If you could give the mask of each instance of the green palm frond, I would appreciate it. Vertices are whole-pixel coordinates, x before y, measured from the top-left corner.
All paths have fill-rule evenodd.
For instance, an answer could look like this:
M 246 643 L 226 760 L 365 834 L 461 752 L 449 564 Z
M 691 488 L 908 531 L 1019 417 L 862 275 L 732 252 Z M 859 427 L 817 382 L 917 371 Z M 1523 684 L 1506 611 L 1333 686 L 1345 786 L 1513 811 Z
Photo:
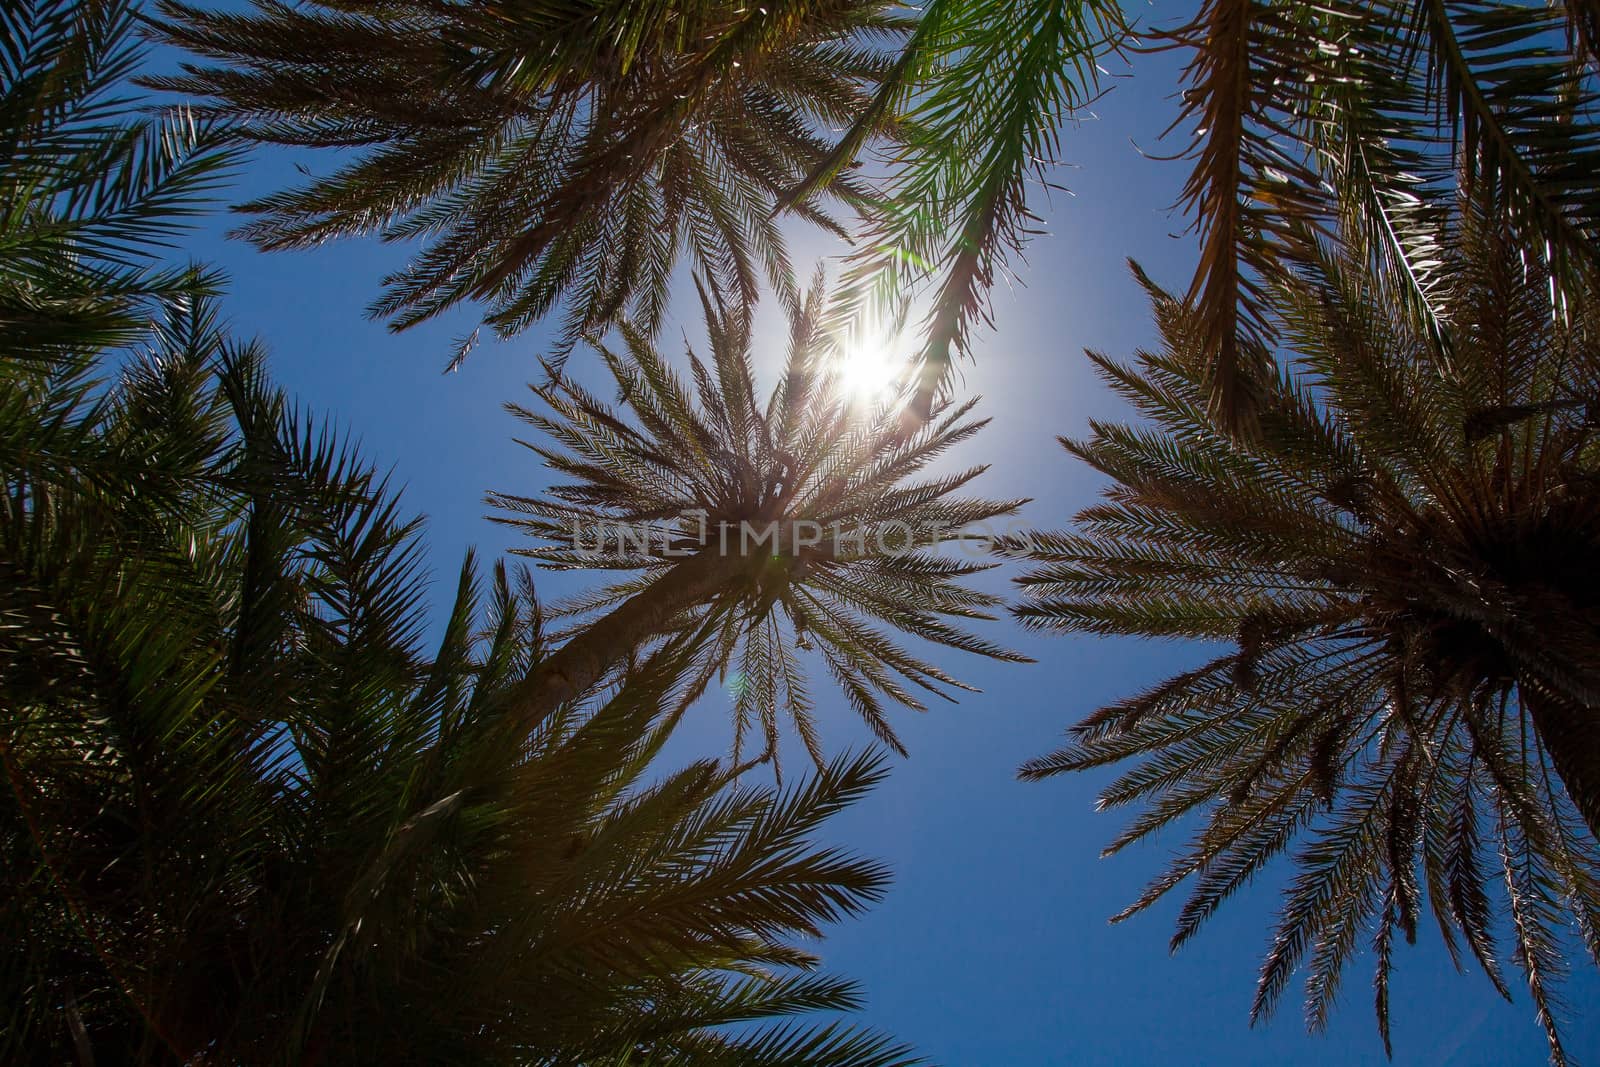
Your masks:
M 1149 284 L 1165 346 L 1126 366 L 1095 356 L 1103 378 L 1147 420 L 1137 425 L 1101 424 L 1066 447 L 1111 479 L 1103 501 L 1080 514 L 1077 530 L 1011 539 L 1003 548 L 1033 560 L 1017 615 L 1034 628 L 1226 641 L 1233 650 L 1080 722 L 1066 747 L 1023 767 L 1030 778 L 1110 764 L 1122 772 L 1100 795 L 1103 806 L 1136 805 L 1139 813 L 1108 850 L 1117 851 L 1181 821 L 1196 828 L 1184 852 L 1119 919 L 1189 883 L 1173 944 L 1182 945 L 1230 895 L 1278 856 L 1291 852 L 1295 876 L 1286 889 L 1252 1013 L 1269 1013 L 1297 971 L 1305 972 L 1308 1025 L 1325 1026 L 1347 962 L 1373 945 L 1379 1023 L 1388 1042 L 1388 973 L 1395 934 L 1413 941 L 1424 909 L 1433 912 L 1454 955 L 1463 943 L 1502 993 L 1507 959 L 1522 971 L 1556 1063 L 1564 1062 L 1557 993 L 1570 929 L 1600 963 L 1600 733 L 1600 595 L 1591 565 L 1600 540 L 1594 411 L 1600 399 L 1593 289 L 1572 296 L 1566 317 L 1551 316 L 1548 272 L 1525 253 L 1519 224 L 1482 188 L 1437 222 L 1427 240 L 1437 261 L 1432 319 L 1415 315 L 1413 279 L 1369 242 L 1380 239 L 1353 217 L 1338 244 L 1301 233 L 1294 267 L 1263 291 L 1271 328 L 1286 341 L 1285 365 L 1259 392 L 1256 433 L 1242 439 L 1215 406 L 1205 315 Z
M 292 7 L 264 2 L 245 13 L 218 13 L 167 0 L 159 6 L 162 38 L 220 65 L 189 64 L 181 75 L 149 79 L 152 85 L 206 101 L 193 106 L 254 141 L 346 149 L 349 159 L 324 177 L 243 205 L 256 218 L 239 231 L 262 248 L 302 247 L 345 235 L 370 233 L 422 245 L 405 268 L 390 275 L 370 311 L 400 330 L 466 301 L 480 301 L 487 324 L 506 337 L 561 309 L 561 350 L 626 316 L 650 333 L 663 320 L 669 281 L 684 260 L 728 301 L 754 303 L 765 279 L 791 308 L 798 292 L 783 238 L 771 217 L 776 198 L 830 150 L 828 129 L 854 117 L 893 61 L 888 50 L 908 29 L 894 5 L 878 0 L 777 0 L 761 5 L 711 1 L 651 4 L 604 0 L 575 4 L 330 2 Z M 849 177 L 794 206 L 809 222 L 843 233 L 833 208 L 870 203 L 867 187 Z M 879 116 L 871 133 L 888 134 L 894 116 Z
M 818 164 L 784 201 L 795 204 L 827 187 L 866 146 L 885 116 L 902 117 L 905 143 L 890 150 L 883 199 L 870 209 L 852 255 L 844 294 L 852 304 L 873 299 L 890 301 L 926 286 L 934 296 L 919 361 L 920 379 L 909 403 L 912 415 L 926 421 L 936 398 L 947 389 L 955 356 L 969 349 L 973 330 L 988 318 L 988 291 L 1042 221 L 1028 200 L 1029 184 L 1050 188 L 1063 124 L 1099 94 L 1099 60 L 1127 34 L 1119 6 L 1106 3 L 1063 4 L 1055 0 L 932 0 L 923 6 L 914 31 L 878 88 L 874 99 L 832 154 Z
M 983 468 L 929 475 L 920 472 L 984 425 L 967 417 L 973 403 L 955 406 L 907 437 L 892 403 L 858 406 L 839 386 L 834 339 L 821 326 L 827 299 L 818 288 L 794 317 L 787 367 L 765 403 L 756 397 L 749 319 L 705 296 L 710 359 L 689 352 L 686 378 L 640 332 L 624 326 L 625 351 L 599 348 L 623 399 L 615 409 L 560 373 L 534 391 L 542 407 L 510 409 L 541 434 L 529 447 L 562 479 L 541 497 L 494 494 L 502 519 L 544 543 L 522 552 L 551 566 L 617 568 L 641 573 L 572 603 L 569 614 L 609 613 L 587 624 L 526 683 L 524 698 L 530 710 L 582 694 L 646 646 L 682 647 L 692 661 L 685 705 L 720 677 L 733 690 L 736 753 L 751 732 L 764 739 L 763 759 L 776 755 L 779 710 L 786 709 L 811 757 L 823 765 L 801 661 L 821 659 L 878 738 L 898 751 L 901 743 L 883 715 L 883 699 L 921 710 L 918 690 L 945 697 L 961 685 L 945 671 L 898 645 L 892 632 L 994 658 L 1020 657 L 959 627 L 960 620 L 985 619 L 999 600 L 962 584 L 989 563 L 942 554 L 940 547 L 980 533 L 983 522 L 1014 513 L 1022 500 L 991 501 L 962 494 Z

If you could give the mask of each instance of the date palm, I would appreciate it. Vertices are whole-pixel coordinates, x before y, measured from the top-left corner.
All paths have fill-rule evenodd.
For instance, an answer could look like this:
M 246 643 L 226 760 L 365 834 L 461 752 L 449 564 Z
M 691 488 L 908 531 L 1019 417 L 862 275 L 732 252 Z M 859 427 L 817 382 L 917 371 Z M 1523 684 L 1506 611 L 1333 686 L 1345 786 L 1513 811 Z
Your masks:
M 505 714 L 505 694 L 539 662 L 545 648 L 530 584 L 497 570 L 486 596 L 469 557 L 435 654 L 424 656 L 419 531 L 372 468 L 270 386 L 259 348 L 226 339 L 200 272 L 157 268 L 152 244 L 190 211 L 221 160 L 186 123 L 160 128 L 103 97 L 128 70 L 126 5 L 39 3 L 6 6 L 0 188 L 16 194 L 0 221 L 5 334 L 0 356 L 0 847 L 0 1060 L 23 1063 L 627 1062 L 881 1064 L 905 1062 L 905 1052 L 869 1032 L 785 1018 L 857 1003 L 851 984 L 809 973 L 816 961 L 792 943 L 877 897 L 886 877 L 881 866 L 806 842 L 811 829 L 880 776 L 873 759 L 842 760 L 790 793 L 736 787 L 709 761 L 667 774 L 654 768 L 676 671 L 664 655 L 643 661 L 608 690 L 530 718 Z
M 582 616 L 611 608 L 550 656 L 513 701 L 535 710 L 585 691 L 644 647 L 681 648 L 693 661 L 680 710 L 729 669 L 737 672 L 734 751 L 755 725 L 767 741 L 761 758 L 776 755 L 780 706 L 785 706 L 808 753 L 823 763 L 802 665 L 807 653 L 820 661 L 877 737 L 903 753 L 882 698 L 921 711 L 918 689 L 944 696 L 962 683 L 896 643 L 892 629 L 947 647 L 1007 660 L 1023 658 L 962 629 L 961 620 L 986 619 L 999 598 L 964 585 L 962 580 L 991 566 L 976 549 L 965 558 L 944 553 L 940 546 L 982 533 L 981 523 L 1014 513 L 1023 500 L 995 501 L 959 495 L 986 467 L 918 477 L 920 472 L 986 424 L 968 417 L 975 400 L 955 407 L 907 437 L 892 402 L 862 409 L 840 386 L 833 337 L 820 328 L 826 302 L 819 286 L 792 319 L 787 364 L 764 406 L 757 397 L 748 314 L 719 307 L 703 290 L 711 360 L 689 353 L 683 378 L 638 330 L 623 328 L 626 350 L 598 349 L 623 398 L 619 412 L 561 373 L 534 389 L 541 409 L 510 408 L 549 442 L 529 444 L 564 481 L 538 497 L 495 494 L 506 520 L 544 542 L 523 552 L 552 566 L 636 570 L 640 574 L 577 600 L 570 608 Z
M 425 590 L 417 531 L 370 465 L 285 400 L 266 380 L 257 348 L 224 339 L 206 302 L 176 306 L 107 390 L 94 388 L 81 361 L 0 360 L 0 760 L 8 787 L 0 795 L 1 1058 L 10 1063 L 341 1063 L 354 1062 L 832 1064 L 872 1067 L 909 1062 L 904 1050 L 868 1031 L 789 1017 L 856 1006 L 853 984 L 811 972 L 817 961 L 793 942 L 879 897 L 887 876 L 880 865 L 807 841 L 811 830 L 882 776 L 874 758 L 841 759 L 790 792 L 737 786 L 713 761 L 666 773 L 655 764 L 677 671 L 662 657 L 644 661 L 596 701 L 563 703 L 535 719 L 505 714 L 505 697 L 545 653 L 531 586 L 499 569 L 485 590 L 469 557 L 434 654 L 421 653 Z
M 369 309 L 399 330 L 469 299 L 485 303 L 485 321 L 503 336 L 516 334 L 567 301 L 561 328 L 565 346 L 625 314 L 651 331 L 662 321 L 670 278 L 686 252 L 694 270 L 731 301 L 755 302 L 764 276 L 791 305 L 797 292 L 773 204 L 831 148 L 827 129 L 851 122 L 892 59 L 886 48 L 902 38 L 908 24 L 886 0 L 775 0 L 761 5 L 719 0 L 651 4 L 606 0 L 557 5 L 406 0 L 326 0 L 293 6 L 262 1 L 245 13 L 212 11 L 166 0 L 159 5 L 161 37 L 219 65 L 188 65 L 181 75 L 148 79 L 154 85 L 204 99 L 197 111 L 228 120 L 239 134 L 257 142 L 342 149 L 337 170 L 242 206 L 257 217 L 238 231 L 263 248 L 303 247 L 339 236 L 370 233 L 423 246 Z M 849 177 L 793 205 L 804 218 L 840 233 L 832 206 L 865 202 L 865 188 Z M 871 132 L 886 132 L 894 116 L 880 115 Z
M 1112 764 L 1123 772 L 1101 795 L 1102 806 L 1141 806 L 1110 852 L 1184 822 L 1196 828 L 1187 848 L 1119 919 L 1139 912 L 1187 881 L 1192 887 L 1172 944 L 1181 946 L 1230 895 L 1294 842 L 1299 844 L 1252 1014 L 1269 1012 L 1297 968 L 1307 967 L 1307 1020 L 1324 1025 L 1346 965 L 1370 933 L 1376 954 L 1376 1009 L 1387 1042 L 1387 981 L 1395 933 L 1414 939 L 1424 910 L 1433 911 L 1453 956 L 1463 943 L 1503 994 L 1501 940 L 1508 937 L 1557 1062 L 1565 1061 L 1554 1004 L 1569 928 L 1600 961 L 1600 591 L 1593 562 L 1600 547 L 1600 325 L 1592 289 L 1575 297 L 1564 320 L 1550 315 L 1548 277 L 1495 207 L 1465 201 L 1444 225 L 1406 237 L 1438 260 L 1441 318 L 1422 317 L 1356 226 L 1337 247 L 1302 231 L 1296 271 L 1277 280 L 1268 305 L 1291 350 L 1259 404 L 1259 432 L 1242 441 L 1209 409 L 1204 315 L 1150 285 L 1164 345 L 1128 366 L 1094 355 L 1104 379 L 1148 421 L 1093 424 L 1091 437 L 1063 444 L 1112 480 L 1103 502 L 1080 513 L 1077 530 L 1010 541 L 1034 560 L 1018 615 L 1030 626 L 1054 630 L 1204 639 L 1233 646 L 1200 666 L 1096 712 L 1072 729 L 1068 746 L 1023 768 L 1028 779 Z

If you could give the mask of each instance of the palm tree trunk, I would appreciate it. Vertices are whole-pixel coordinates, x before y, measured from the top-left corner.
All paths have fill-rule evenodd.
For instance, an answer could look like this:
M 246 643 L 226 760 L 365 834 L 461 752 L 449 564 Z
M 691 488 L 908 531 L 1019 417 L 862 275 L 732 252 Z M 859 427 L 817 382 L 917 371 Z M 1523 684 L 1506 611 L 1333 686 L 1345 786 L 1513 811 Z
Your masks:
M 740 567 L 741 558 L 707 551 L 683 559 L 653 583 L 581 631 L 554 652 L 546 657 L 511 691 L 506 709 L 519 721 L 533 723 L 566 702 L 578 698 L 649 639 L 662 633 L 680 613 L 708 599 L 723 587 Z
M 1600 711 L 1584 707 L 1540 691 L 1532 686 L 1519 686 L 1519 695 L 1529 713 L 1538 735 L 1569 795 L 1596 839 L 1600 841 Z

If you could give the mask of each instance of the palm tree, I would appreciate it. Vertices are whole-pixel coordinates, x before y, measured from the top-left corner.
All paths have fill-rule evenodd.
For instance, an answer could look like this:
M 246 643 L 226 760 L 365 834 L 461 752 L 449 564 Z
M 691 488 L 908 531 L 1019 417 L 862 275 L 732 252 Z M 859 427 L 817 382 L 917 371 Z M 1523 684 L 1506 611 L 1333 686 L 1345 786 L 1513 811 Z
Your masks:
M 152 246 L 189 212 L 226 157 L 186 122 L 157 125 L 105 96 L 130 69 L 126 5 L 39 3 L 6 6 L 0 174 L 4 346 L 0 346 L 0 816 L 1 1060 L 24 1063 L 621 1062 L 884 1064 L 907 1062 L 904 1050 L 867 1031 L 787 1019 L 860 1003 L 851 983 L 809 973 L 817 961 L 792 943 L 877 898 L 887 877 L 879 865 L 808 843 L 810 830 L 882 776 L 873 758 L 842 759 L 789 793 L 739 787 L 711 761 L 666 774 L 654 769 L 681 665 L 657 654 L 587 702 L 568 701 L 533 718 L 505 713 L 505 698 L 546 651 L 530 581 L 497 568 L 486 595 L 469 556 L 434 656 L 420 652 L 424 592 L 417 532 L 374 469 L 270 386 L 259 348 L 224 338 L 203 271 L 159 267 Z
M 0 306 L 0 351 L 10 358 L 127 343 L 144 327 L 153 302 L 193 291 L 194 271 L 159 266 L 151 254 L 187 217 L 200 211 L 238 152 L 223 145 L 221 135 L 180 109 L 156 117 L 136 110 L 120 85 L 140 63 L 140 52 L 132 44 L 137 19 L 131 3 L 115 0 L 79 4 L 70 0 L 19 0 L 0 11 L 0 145 Z
M 721 673 L 737 670 L 734 750 L 757 721 L 767 742 L 761 760 L 778 751 L 778 705 L 785 704 L 806 750 L 824 764 L 801 664 L 813 652 L 878 738 L 903 753 L 880 698 L 921 710 L 916 688 L 944 696 L 961 683 L 903 648 L 871 620 L 934 643 L 1008 661 L 1023 658 L 946 621 L 984 619 L 1000 598 L 962 585 L 962 579 L 993 566 L 974 551 L 968 559 L 942 554 L 938 546 L 980 533 L 974 527 L 1016 511 L 1022 500 L 993 501 L 955 495 L 987 468 L 982 466 L 914 479 L 925 467 L 987 423 L 967 418 L 976 400 L 957 406 L 907 437 L 892 401 L 862 408 L 839 386 L 834 338 L 820 328 L 828 302 L 819 285 L 792 319 L 787 366 L 764 407 L 756 397 L 748 312 L 722 308 L 702 289 L 711 360 L 688 353 L 689 382 L 678 376 L 641 331 L 624 326 L 625 351 L 598 347 L 628 410 L 621 414 L 561 373 L 533 389 L 545 410 L 509 408 L 551 442 L 528 446 L 568 481 L 539 497 L 493 494 L 507 521 L 545 543 L 522 552 L 551 565 L 641 571 L 570 605 L 577 615 L 612 608 L 551 655 L 511 701 L 533 714 L 586 691 L 647 645 L 680 650 L 694 662 L 679 714 Z
M 1269 1012 L 1297 967 L 1307 965 L 1307 1020 L 1324 1025 L 1346 964 L 1370 930 L 1376 952 L 1376 1010 L 1387 1041 L 1387 982 L 1394 932 L 1413 940 L 1423 908 L 1432 909 L 1453 956 L 1462 941 L 1503 994 L 1499 940 L 1508 934 L 1557 1063 L 1565 1061 L 1553 1001 L 1570 922 L 1596 960 L 1600 953 L 1600 594 L 1593 563 L 1600 546 L 1599 352 L 1593 291 L 1576 296 L 1565 319 L 1551 317 L 1547 274 L 1494 205 L 1466 201 L 1425 245 L 1438 264 L 1440 318 L 1423 317 L 1356 224 L 1337 246 L 1302 231 L 1297 269 L 1275 280 L 1268 306 L 1293 351 L 1260 398 L 1258 433 L 1241 440 L 1209 409 L 1205 313 L 1149 285 L 1164 344 L 1127 367 L 1093 354 L 1103 377 L 1148 422 L 1094 424 L 1090 438 L 1063 444 L 1112 480 L 1103 502 L 1080 513 L 1078 530 L 1013 539 L 1005 546 L 1034 560 L 1018 615 L 1033 628 L 1227 641 L 1230 650 L 1079 722 L 1067 747 L 1024 766 L 1027 779 L 1105 765 L 1126 765 L 1101 795 L 1101 806 L 1142 805 L 1110 853 L 1191 818 L 1197 830 L 1186 849 L 1119 919 L 1140 911 L 1192 878 L 1173 944 L 1183 944 L 1226 898 L 1294 842 L 1300 842 L 1251 1016 Z
M 434 655 L 420 654 L 425 587 L 417 530 L 373 468 L 269 385 L 258 348 L 225 340 L 206 300 L 177 304 L 107 390 L 93 388 L 81 361 L 5 358 L 0 444 L 6 490 L 0 520 L 0 759 L 7 787 L 0 802 L 0 937 L 8 947 L 0 971 L 0 1058 L 17 1063 L 341 1063 L 354 1062 L 836 1064 L 868 1067 L 909 1062 L 906 1051 L 872 1032 L 788 1017 L 858 1006 L 852 983 L 810 973 L 817 961 L 793 943 L 880 896 L 887 876 L 881 865 L 808 842 L 811 830 L 882 777 L 875 758 L 841 759 L 789 792 L 738 786 L 712 761 L 667 774 L 653 769 L 682 666 L 654 656 L 596 702 L 567 702 L 534 719 L 506 714 L 505 698 L 545 653 L 532 584 L 498 567 L 486 591 L 469 556 Z
M 790 306 L 798 296 L 783 237 L 772 216 L 776 198 L 830 151 L 827 128 L 851 123 L 892 60 L 885 48 L 902 38 L 909 24 L 887 0 L 774 1 L 760 5 L 718 0 L 646 5 L 619 0 L 553 5 L 325 0 L 293 7 L 263 3 L 247 13 L 216 12 L 162 0 L 161 38 L 223 65 L 187 65 L 182 75 L 146 79 L 150 85 L 206 99 L 196 110 L 225 120 L 252 141 L 343 149 L 337 171 L 242 206 L 257 217 L 238 231 L 262 248 L 305 247 L 338 236 L 371 233 L 424 245 L 406 268 L 389 276 L 371 311 L 401 330 L 467 300 L 486 301 L 485 321 L 503 336 L 515 335 L 565 301 L 562 349 L 625 314 L 651 331 L 663 320 L 670 278 L 685 252 L 697 272 L 730 301 L 755 302 L 763 275 Z M 864 206 L 868 190 L 849 177 L 792 205 L 807 220 L 842 234 L 829 202 Z M 872 134 L 888 132 L 893 116 L 879 115 Z

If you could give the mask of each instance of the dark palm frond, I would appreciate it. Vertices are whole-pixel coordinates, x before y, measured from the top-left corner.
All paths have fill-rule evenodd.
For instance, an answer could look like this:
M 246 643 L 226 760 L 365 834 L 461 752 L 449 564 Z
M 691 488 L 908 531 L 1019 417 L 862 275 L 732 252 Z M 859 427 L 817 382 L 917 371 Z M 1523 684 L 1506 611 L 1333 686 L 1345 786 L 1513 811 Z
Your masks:
M 142 114 L 122 91 L 140 56 L 133 44 L 134 4 L 123 2 L 71 3 L 64 0 L 23 0 L 0 11 L 0 211 L 0 343 L 9 358 L 49 358 L 129 342 L 150 318 L 152 302 L 194 290 L 194 271 L 160 267 L 151 253 L 200 208 L 238 153 L 223 146 L 218 132 L 180 109 L 161 115 Z
M 940 547 L 980 533 L 985 521 L 1014 513 L 1023 501 L 992 501 L 959 495 L 983 469 L 920 475 L 931 462 L 982 428 L 961 404 L 907 437 L 892 403 L 859 406 L 840 388 L 834 339 L 820 328 L 826 299 L 818 288 L 794 317 L 788 364 L 767 401 L 757 398 L 748 317 L 705 300 L 711 359 L 689 354 L 686 379 L 639 332 L 624 327 L 625 351 L 600 350 L 623 399 L 619 411 L 560 374 L 534 390 L 543 407 L 510 409 L 541 434 L 529 447 L 563 479 L 540 498 L 494 494 L 502 518 L 544 543 L 522 552 L 551 566 L 617 568 L 642 572 L 570 605 L 572 614 L 609 613 L 584 627 L 526 683 L 529 710 L 582 693 L 640 649 L 662 641 L 692 658 L 685 704 L 732 671 L 736 753 L 750 732 L 765 739 L 763 758 L 776 755 L 779 711 L 786 709 L 813 759 L 824 763 L 800 662 L 819 656 L 881 741 L 902 748 L 882 713 L 882 698 L 920 710 L 917 689 L 945 697 L 960 684 L 940 668 L 897 645 L 892 632 L 1003 660 L 1020 657 L 955 625 L 964 619 L 984 619 L 999 600 L 961 584 L 987 563 L 942 554 Z
M 266 1 L 243 13 L 216 12 L 165 0 L 158 25 L 162 38 L 219 65 L 188 64 L 181 75 L 148 79 L 152 85 L 203 100 L 193 106 L 254 141 L 346 149 L 347 160 L 328 175 L 242 206 L 257 217 L 239 231 L 262 248 L 303 247 L 342 235 L 376 233 L 389 240 L 422 242 L 408 266 L 388 276 L 371 312 L 400 330 L 465 301 L 482 301 L 486 323 L 506 337 L 562 307 L 560 350 L 626 316 L 651 332 L 661 323 L 670 278 L 685 261 L 728 301 L 752 303 L 765 279 L 791 307 L 798 293 L 782 236 L 770 217 L 777 197 L 830 150 L 828 129 L 856 115 L 893 62 L 888 48 L 904 36 L 908 23 L 884 0 L 779 0 L 761 5 L 712 0 L 644 5 L 617 0 L 573 4 L 329 2 L 291 7 Z M 794 207 L 809 221 L 841 233 L 834 209 L 870 203 L 867 187 L 847 177 L 823 193 L 804 197 Z M 870 124 L 874 136 L 891 131 L 895 116 L 882 114 Z
M 89 389 L 81 361 L 7 360 L 0 426 L 5 493 L 0 515 L 0 849 L 4 850 L 0 1055 L 6 1062 L 279 1063 L 400 1061 L 557 1064 L 579 1062 L 790 1063 L 867 1067 L 914 1062 L 904 1047 L 872 1031 L 802 1016 L 859 1007 L 854 984 L 814 973 L 816 960 L 796 944 L 878 899 L 888 876 L 881 865 L 811 841 L 816 826 L 864 794 L 885 773 L 877 757 L 841 757 L 789 791 L 742 786 L 712 761 L 665 773 L 656 767 L 686 665 L 663 649 L 591 702 L 566 702 L 530 724 L 506 703 L 548 648 L 529 581 L 499 566 L 486 588 L 469 556 L 436 652 L 424 655 L 419 530 L 370 463 L 271 386 L 258 347 L 229 341 L 208 301 L 175 304 L 123 366 L 107 389 Z
M 1296 873 L 1285 894 L 1252 1013 L 1268 1013 L 1298 969 L 1305 969 L 1307 1023 L 1324 1026 L 1346 964 L 1370 942 L 1375 947 L 1377 1014 L 1387 1042 L 1387 978 L 1396 934 L 1413 941 L 1424 909 L 1432 910 L 1454 954 L 1462 942 L 1501 992 L 1507 960 L 1523 973 L 1555 1062 L 1564 1063 L 1558 991 L 1569 930 L 1600 962 L 1600 732 L 1600 595 L 1592 562 L 1600 545 L 1600 444 L 1593 415 L 1600 392 L 1594 290 L 1573 295 L 1565 317 L 1550 314 L 1551 273 L 1530 256 L 1497 197 L 1482 189 L 1425 230 L 1413 219 L 1405 233 L 1437 259 L 1431 320 L 1415 315 L 1413 279 L 1369 243 L 1379 238 L 1353 217 L 1337 243 L 1301 234 L 1295 267 L 1262 290 L 1271 328 L 1286 340 L 1285 367 L 1261 388 L 1255 433 L 1242 439 L 1212 403 L 1212 364 L 1203 312 L 1149 285 L 1165 344 L 1128 367 L 1095 356 L 1104 377 L 1147 421 L 1137 425 L 1102 424 L 1066 447 L 1112 480 L 1103 502 L 1081 513 L 1077 530 L 1010 540 L 1004 548 L 1033 559 L 1018 617 L 1037 628 L 1227 641 L 1232 651 L 1080 722 L 1066 747 L 1023 767 L 1030 779 L 1105 764 L 1124 768 L 1100 800 L 1141 809 L 1112 851 L 1183 820 L 1197 827 L 1187 849 L 1123 916 L 1190 882 L 1175 947 L 1270 860 L 1291 849 Z

